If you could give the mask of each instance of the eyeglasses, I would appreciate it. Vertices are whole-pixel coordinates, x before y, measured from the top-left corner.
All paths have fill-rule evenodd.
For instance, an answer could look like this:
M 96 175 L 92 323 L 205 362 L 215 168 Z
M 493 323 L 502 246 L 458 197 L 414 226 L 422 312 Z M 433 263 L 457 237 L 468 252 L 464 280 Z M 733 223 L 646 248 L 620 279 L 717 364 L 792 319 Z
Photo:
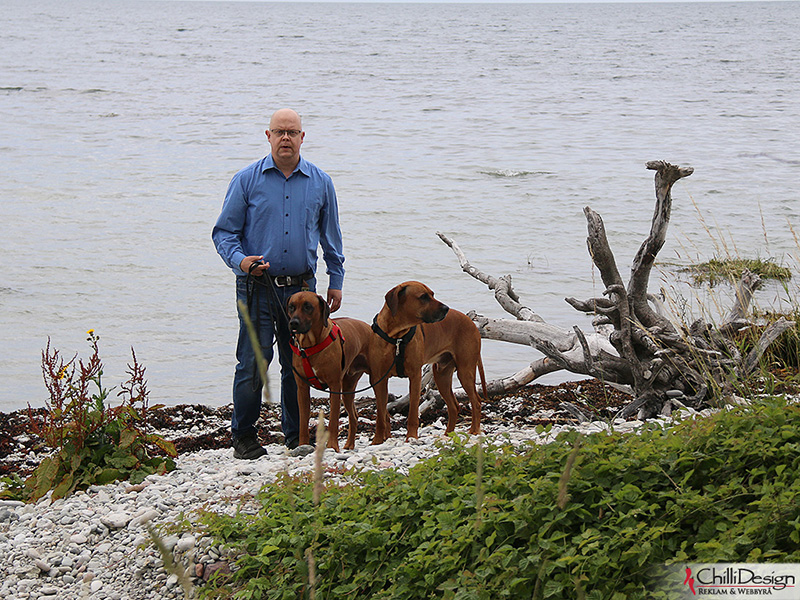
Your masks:
M 275 137 L 281 138 L 285 136 L 289 136 L 291 138 L 295 138 L 301 134 L 301 130 L 291 129 L 292 130 L 278 129 L 271 129 L 270 131 Z

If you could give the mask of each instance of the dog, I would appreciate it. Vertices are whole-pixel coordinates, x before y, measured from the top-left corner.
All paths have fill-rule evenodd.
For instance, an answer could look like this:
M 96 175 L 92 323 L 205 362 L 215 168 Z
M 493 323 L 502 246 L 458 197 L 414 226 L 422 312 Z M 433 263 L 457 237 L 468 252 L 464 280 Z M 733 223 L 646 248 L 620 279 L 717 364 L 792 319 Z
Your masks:
M 298 403 L 300 422 L 299 444 L 309 444 L 310 387 L 330 390 L 329 434 L 327 446 L 339 451 L 338 437 L 340 408 L 343 400 L 348 416 L 349 429 L 345 449 L 354 449 L 357 426 L 357 415 L 353 398 L 356 385 L 362 374 L 369 371 L 369 347 L 374 334 L 366 322 L 344 317 L 330 320 L 330 308 L 322 297 L 312 292 L 303 291 L 292 295 L 287 302 L 287 315 L 289 319 L 289 328 L 293 335 L 293 370 L 298 389 Z
M 481 336 L 476 326 L 469 317 L 437 300 L 429 287 L 417 281 L 408 281 L 392 288 L 385 296 L 385 302 L 373 323 L 374 338 L 370 346 L 369 361 L 377 406 L 376 429 L 372 444 L 379 444 L 390 437 L 391 431 L 388 416 L 388 378 L 376 379 L 387 370 L 390 376 L 406 376 L 409 380 L 409 403 L 406 440 L 418 437 L 421 372 L 423 364 L 433 364 L 434 380 L 447 405 L 448 415 L 447 433 L 453 432 L 458 416 L 458 405 L 452 390 L 452 376 L 455 371 L 469 398 L 472 412 L 470 434 L 477 435 L 480 431 L 481 401 L 476 389 L 476 369 L 480 376 L 484 397 L 487 397 L 485 378 L 480 352 Z

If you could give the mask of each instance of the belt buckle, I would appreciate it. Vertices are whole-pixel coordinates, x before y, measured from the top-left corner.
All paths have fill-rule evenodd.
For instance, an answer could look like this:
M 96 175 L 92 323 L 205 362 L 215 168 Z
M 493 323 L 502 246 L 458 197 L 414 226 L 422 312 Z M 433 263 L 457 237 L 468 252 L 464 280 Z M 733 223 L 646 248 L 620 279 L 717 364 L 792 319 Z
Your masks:
M 303 276 L 297 276 L 279 275 L 274 277 L 274 282 L 277 287 L 290 287 L 296 285 L 301 285 L 303 282 Z

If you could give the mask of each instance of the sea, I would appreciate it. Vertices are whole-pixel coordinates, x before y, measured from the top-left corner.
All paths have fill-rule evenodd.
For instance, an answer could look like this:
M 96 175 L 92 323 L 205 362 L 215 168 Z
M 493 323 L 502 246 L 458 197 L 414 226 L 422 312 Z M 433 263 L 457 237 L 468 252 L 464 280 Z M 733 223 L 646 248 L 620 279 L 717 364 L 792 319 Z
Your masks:
M 390 287 L 407 280 L 423 281 L 449 306 L 495 318 L 509 318 L 486 286 L 461 270 L 457 257 L 436 235 L 441 231 L 456 241 L 471 264 L 492 277 L 510 275 L 521 302 L 558 327 L 592 329 L 591 318 L 572 309 L 563 299 L 601 296 L 603 285 L 587 251 L 584 206 L 601 213 L 620 269 L 626 278 L 635 252 L 649 232 L 655 199 L 651 159 L 694 167 L 694 174 L 674 185 L 671 225 L 649 290 L 663 291 L 682 318 L 725 311 L 730 288 L 693 288 L 681 267 L 726 256 L 771 259 L 797 272 L 800 201 L 800 2 L 572 3 L 303 3 L 100 0 L 4 0 L 0 50 L 0 411 L 42 406 L 49 400 L 40 369 L 43 349 L 56 349 L 64 359 L 88 360 L 87 330 L 98 334 L 104 385 L 115 399 L 133 354 L 145 368 L 151 404 L 229 404 L 237 324 L 233 275 L 216 253 L 209 236 L 232 175 L 269 151 L 264 131 L 273 110 L 292 106 L 304 117 L 303 155 L 332 175 L 339 200 L 347 269 L 341 315 L 372 321 Z M 482 352 L 489 379 L 510 375 L 541 356 L 531 347 L 486 340 Z M 766 286 L 755 297 L 757 307 L 791 306 L 798 292 L 797 279 Z M 551 384 L 580 376 L 557 372 L 541 380 Z M 320 292 L 326 289 L 325 267 L 320 257 Z M 406 383 L 396 378 L 391 389 L 400 394 Z

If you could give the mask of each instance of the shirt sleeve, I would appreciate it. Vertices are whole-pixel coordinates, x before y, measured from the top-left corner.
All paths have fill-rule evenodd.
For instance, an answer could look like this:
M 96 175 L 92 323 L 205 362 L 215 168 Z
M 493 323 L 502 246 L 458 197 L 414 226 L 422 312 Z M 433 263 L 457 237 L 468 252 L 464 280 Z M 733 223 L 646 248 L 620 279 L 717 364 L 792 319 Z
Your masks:
M 247 205 L 246 198 L 242 184 L 241 177 L 237 174 L 231 181 L 228 188 L 221 212 L 212 231 L 212 239 L 218 253 L 226 264 L 238 275 L 245 275 L 239 266 L 246 255 L 243 250 L 242 241 Z
M 344 260 L 342 236 L 339 222 L 338 203 L 332 180 L 328 178 L 326 182 L 325 195 L 325 202 L 320 223 L 320 242 L 323 252 L 323 258 L 326 264 L 326 269 L 329 279 L 328 288 L 342 290 L 345 271 L 343 266 Z

